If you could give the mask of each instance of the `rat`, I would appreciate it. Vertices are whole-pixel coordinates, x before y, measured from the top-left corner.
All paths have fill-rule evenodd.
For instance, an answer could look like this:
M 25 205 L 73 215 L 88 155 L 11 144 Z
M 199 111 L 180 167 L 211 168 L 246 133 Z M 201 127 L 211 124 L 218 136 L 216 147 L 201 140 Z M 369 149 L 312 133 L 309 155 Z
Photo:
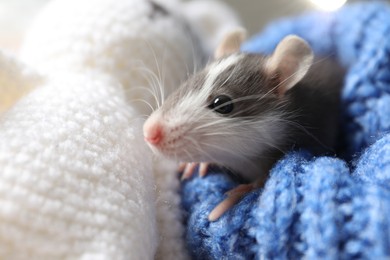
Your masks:
M 227 210 L 240 200 L 244 194 L 263 185 L 272 166 L 287 152 L 296 148 L 307 148 L 315 154 L 326 154 L 333 153 L 338 132 L 340 93 L 343 84 L 344 70 L 337 62 L 329 57 L 316 57 L 308 43 L 297 35 L 288 35 L 280 41 L 271 55 L 265 55 L 241 52 L 240 47 L 245 38 L 246 32 L 240 28 L 229 33 L 217 48 L 214 55 L 215 59 L 199 72 L 193 75 L 176 91 L 169 96 L 161 107 L 154 111 L 146 121 L 143 128 L 144 138 L 153 151 L 169 158 L 184 162 L 198 162 L 203 176 L 207 169 L 207 163 L 213 163 L 227 168 L 249 183 L 242 184 L 227 193 L 228 197 L 217 206 L 208 216 L 210 221 L 216 220 Z M 194 168 L 196 163 L 187 164 L 187 177 Z

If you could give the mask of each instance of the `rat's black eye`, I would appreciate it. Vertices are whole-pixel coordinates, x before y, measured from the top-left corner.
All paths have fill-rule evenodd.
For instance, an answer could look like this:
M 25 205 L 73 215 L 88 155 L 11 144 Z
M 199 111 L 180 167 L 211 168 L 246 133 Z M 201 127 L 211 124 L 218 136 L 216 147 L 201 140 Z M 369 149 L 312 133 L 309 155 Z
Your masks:
M 233 110 L 234 106 L 230 97 L 224 95 L 220 95 L 215 98 L 214 99 L 209 106 L 209 108 L 221 114 L 227 114 L 231 112 Z

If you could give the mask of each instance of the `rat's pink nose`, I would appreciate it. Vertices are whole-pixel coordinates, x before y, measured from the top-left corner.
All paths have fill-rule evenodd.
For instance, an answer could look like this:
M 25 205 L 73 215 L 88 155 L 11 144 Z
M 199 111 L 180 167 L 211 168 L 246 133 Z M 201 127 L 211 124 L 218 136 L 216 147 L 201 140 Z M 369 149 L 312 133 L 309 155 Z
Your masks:
M 145 141 L 153 145 L 158 145 L 161 141 L 163 137 L 163 134 L 162 127 L 159 123 L 154 120 L 152 120 L 148 119 L 145 123 L 143 129 L 144 137 Z

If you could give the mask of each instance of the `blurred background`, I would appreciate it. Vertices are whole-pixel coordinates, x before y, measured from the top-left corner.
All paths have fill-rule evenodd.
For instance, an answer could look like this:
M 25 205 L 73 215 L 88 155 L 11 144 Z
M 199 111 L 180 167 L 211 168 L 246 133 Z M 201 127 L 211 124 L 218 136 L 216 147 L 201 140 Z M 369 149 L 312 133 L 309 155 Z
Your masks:
M 262 0 L 224 0 L 234 8 L 240 16 L 244 24 L 250 33 L 254 33 L 260 31 L 267 22 L 274 19 L 282 17 L 301 13 L 306 11 L 315 9 L 326 10 L 334 10 L 342 6 L 347 0 Z M 42 6 L 50 0 L 0 0 L 0 48 L 10 50 L 16 52 L 26 30 L 33 19 Z M 348 2 L 353 2 L 353 0 L 349 0 Z

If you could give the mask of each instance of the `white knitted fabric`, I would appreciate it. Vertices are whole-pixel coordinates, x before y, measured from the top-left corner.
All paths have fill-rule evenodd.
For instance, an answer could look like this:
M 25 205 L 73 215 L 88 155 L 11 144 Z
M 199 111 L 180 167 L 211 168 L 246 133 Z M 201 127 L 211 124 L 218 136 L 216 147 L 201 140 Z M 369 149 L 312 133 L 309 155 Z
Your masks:
M 65 74 L 49 79 L 5 114 L 0 120 L 0 163 L 2 167 L 0 187 L 0 259 L 54 259 L 58 258 L 117 259 L 129 259 L 125 256 L 135 256 L 131 259 L 152 259 L 157 244 L 153 187 L 154 183 L 151 172 L 151 156 L 140 137 L 138 114 L 128 106 L 121 95 L 120 87 L 109 79 L 95 74 L 85 75 Z
M 175 0 L 159 1 L 163 9 L 147 0 L 57 0 L 50 3 L 37 18 L 23 46 L 21 58 L 27 66 L 14 57 L 0 53 L 0 174 L 0 259 L 154 259 L 188 259 L 182 237 L 183 227 L 181 222 L 180 199 L 177 193 L 179 182 L 175 173 L 175 165 L 155 158 L 143 141 L 142 132 L 143 115 L 151 112 L 150 107 L 142 103 L 146 100 L 154 109 L 158 103 L 150 92 L 160 93 L 159 99 L 177 87 L 196 66 L 201 66 L 207 58 L 211 40 L 198 33 L 207 30 L 185 11 L 187 5 Z M 154 89 L 158 85 L 162 86 L 163 94 Z M 215 34 L 222 28 L 214 27 Z

